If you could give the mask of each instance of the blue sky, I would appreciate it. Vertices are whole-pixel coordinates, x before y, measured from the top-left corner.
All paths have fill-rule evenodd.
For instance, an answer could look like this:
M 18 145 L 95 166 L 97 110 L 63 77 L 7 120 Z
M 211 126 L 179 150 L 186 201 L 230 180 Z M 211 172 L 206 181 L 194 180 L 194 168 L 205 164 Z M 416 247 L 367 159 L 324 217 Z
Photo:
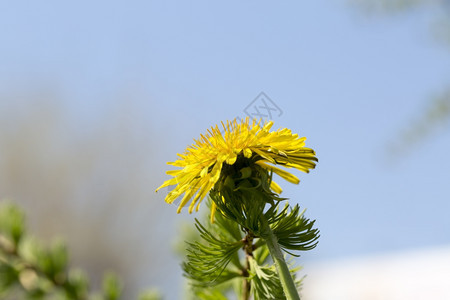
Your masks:
M 319 165 L 310 175 L 298 174 L 302 181 L 298 187 L 279 180 L 286 196 L 307 209 L 307 216 L 316 220 L 322 234 L 319 247 L 302 257 L 306 260 L 319 260 L 448 244 L 450 233 L 448 172 L 449 170 L 450 131 L 448 126 L 426 137 L 419 143 L 410 145 L 407 152 L 389 160 L 387 153 L 389 146 L 401 137 L 401 132 L 422 115 L 432 97 L 440 94 L 449 84 L 450 57 L 448 50 L 434 41 L 429 32 L 433 11 L 427 11 L 389 17 L 384 16 L 367 18 L 362 12 L 342 1 L 283 2 L 261 1 L 230 1 L 219 3 L 207 1 L 127 1 L 66 2 L 54 1 L 24 3 L 18 2 L 0 2 L 0 91 L 5 92 L 22 87 L 55 86 L 66 99 L 73 118 L 95 123 L 96 115 L 111 108 L 111 100 L 121 94 L 134 93 L 141 97 L 140 104 L 148 118 L 148 125 L 162 133 L 157 144 L 163 150 L 155 159 L 156 172 L 162 181 L 165 161 L 169 161 L 209 127 L 221 121 L 244 115 L 243 109 L 263 90 L 282 110 L 283 114 L 275 119 L 275 127 L 287 127 L 308 138 L 307 145 L 317 150 Z M 162 201 L 161 194 L 148 201 Z M 164 210 L 175 210 L 162 204 Z

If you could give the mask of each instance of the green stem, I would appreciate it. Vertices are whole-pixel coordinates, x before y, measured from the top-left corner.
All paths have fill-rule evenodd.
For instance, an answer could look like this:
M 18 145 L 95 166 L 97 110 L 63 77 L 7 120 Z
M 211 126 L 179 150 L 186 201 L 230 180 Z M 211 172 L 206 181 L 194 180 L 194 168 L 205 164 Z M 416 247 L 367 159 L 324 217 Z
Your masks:
M 251 283 L 248 277 L 249 277 L 249 273 L 250 267 L 249 261 L 250 257 L 253 257 L 253 241 L 254 237 L 252 233 L 248 232 L 244 239 L 243 238 L 244 245 L 243 250 L 244 248 L 246 258 L 245 259 L 245 267 L 242 271 L 244 277 L 243 286 L 243 295 L 242 300 L 246 300 L 250 299 Z
M 250 299 L 250 292 L 251 288 L 250 284 L 251 284 L 248 278 L 248 269 L 250 268 L 249 263 L 249 259 L 250 258 L 246 257 L 246 265 L 245 263 L 246 268 L 243 274 L 244 276 L 242 290 L 243 288 L 242 299 L 242 300 L 246 300 Z
M 287 300 L 300 300 L 300 297 L 289 269 L 287 265 L 277 239 L 270 227 L 267 221 L 263 216 L 262 225 L 264 227 L 263 231 L 265 234 L 264 238 L 267 244 L 268 248 L 276 267 L 285 295 Z

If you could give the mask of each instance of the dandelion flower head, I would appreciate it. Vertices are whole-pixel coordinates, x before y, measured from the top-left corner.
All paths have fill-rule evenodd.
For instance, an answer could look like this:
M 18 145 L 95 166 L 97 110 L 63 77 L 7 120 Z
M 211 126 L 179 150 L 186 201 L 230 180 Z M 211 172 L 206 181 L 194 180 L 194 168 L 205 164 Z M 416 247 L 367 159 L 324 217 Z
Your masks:
M 317 161 L 314 150 L 305 147 L 305 138 L 292 133 L 289 129 L 283 128 L 271 132 L 270 130 L 273 125 L 272 121 L 264 123 L 246 119 L 239 121 L 235 120 L 222 123 L 222 131 L 216 126 L 209 129 L 205 135 L 201 134 L 199 139 L 195 140 L 193 144 L 187 148 L 183 154 L 178 154 L 179 158 L 175 161 L 167 163 L 180 169 L 165 172 L 173 177 L 162 184 L 157 190 L 169 186 L 176 186 L 166 195 L 165 202 L 172 203 L 178 198 L 182 196 L 181 202 L 179 203 L 177 213 L 181 212 L 182 208 L 190 202 L 188 210 L 191 214 L 195 208 L 196 212 L 201 202 L 218 181 L 224 168 L 235 164 L 238 159 L 251 160 L 269 172 L 273 172 L 289 182 L 298 184 L 300 180 L 294 175 L 274 165 L 278 165 L 288 168 L 294 168 L 307 173 L 314 168 Z M 272 180 L 269 188 L 274 192 L 279 194 L 283 190 Z M 214 204 L 211 210 L 215 210 Z

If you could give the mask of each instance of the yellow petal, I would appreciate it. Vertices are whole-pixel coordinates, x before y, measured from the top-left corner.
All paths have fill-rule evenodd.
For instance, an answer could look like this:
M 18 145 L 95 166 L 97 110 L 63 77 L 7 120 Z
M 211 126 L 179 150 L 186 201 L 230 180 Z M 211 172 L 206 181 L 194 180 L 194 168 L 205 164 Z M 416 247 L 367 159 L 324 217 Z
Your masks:
M 168 175 L 175 176 L 181 172 L 183 171 L 181 170 L 170 170 L 166 171 L 167 176 Z
M 268 122 L 268 123 L 264 125 L 263 130 L 266 131 L 270 130 L 270 129 L 273 125 L 274 124 L 273 121 L 272 121 Z
M 202 178 L 205 177 L 205 176 L 208 172 L 209 167 L 207 166 L 205 167 L 204 167 L 200 173 L 200 175 Z
M 293 168 L 306 172 L 314 168 L 317 161 L 314 150 L 305 147 L 305 139 L 287 129 L 279 129 L 270 133 L 273 123 L 272 121 L 264 123 L 262 119 L 257 120 L 248 118 L 244 120 L 235 120 L 222 123 L 223 131 L 219 131 L 219 126 L 212 127 L 198 139 L 194 139 L 194 144 L 188 146 L 182 154 L 177 154 L 177 160 L 168 164 L 180 168 L 180 170 L 171 170 L 166 173 L 174 178 L 164 182 L 157 190 L 169 186 L 175 186 L 173 190 L 166 195 L 165 200 L 170 203 L 182 197 L 181 203 L 178 208 L 178 212 L 189 203 L 189 211 L 198 210 L 200 204 L 217 182 L 221 175 L 223 164 L 235 165 L 239 154 L 248 161 L 254 156 L 260 159 L 259 164 L 267 170 L 276 174 L 289 182 L 298 183 L 299 179 L 294 175 L 275 166 L 279 165 L 289 168 Z M 276 193 L 281 193 L 283 189 L 276 183 L 271 181 L 270 186 L 271 190 Z M 215 204 L 210 216 L 213 222 L 216 209 Z M 242 178 L 249 176 L 242 171 Z
M 269 161 L 270 162 L 275 164 L 276 162 L 269 154 L 256 148 L 251 149 L 263 158 Z
M 247 148 L 246 147 L 243 151 L 244 157 L 249 158 L 251 158 L 252 154 L 252 153 L 251 149 Z
M 271 180 L 270 187 L 275 193 L 280 194 L 282 193 L 282 189 L 276 182 L 272 181 Z
M 177 178 L 173 178 L 168 180 L 167 180 L 160 186 L 156 189 L 156 192 L 161 189 L 170 185 L 173 185 L 178 183 L 178 182 Z
M 235 153 L 231 153 L 226 160 L 226 163 L 230 165 L 232 165 L 236 162 L 237 158 L 237 155 Z
M 177 212 L 178 213 L 182 212 L 181 211 L 181 210 L 192 197 L 197 191 L 199 189 L 198 184 L 195 186 L 191 187 L 189 191 L 186 192 L 183 198 L 178 207 Z
M 211 208 L 211 212 L 210 219 L 211 223 L 214 223 L 214 219 L 216 210 L 216 206 L 215 202 L 212 202 Z
M 259 161 L 256 163 L 267 169 L 274 172 L 275 173 L 284 179 L 292 183 L 297 184 L 300 182 L 299 178 L 292 174 L 288 172 L 273 166 L 268 165 L 261 161 Z

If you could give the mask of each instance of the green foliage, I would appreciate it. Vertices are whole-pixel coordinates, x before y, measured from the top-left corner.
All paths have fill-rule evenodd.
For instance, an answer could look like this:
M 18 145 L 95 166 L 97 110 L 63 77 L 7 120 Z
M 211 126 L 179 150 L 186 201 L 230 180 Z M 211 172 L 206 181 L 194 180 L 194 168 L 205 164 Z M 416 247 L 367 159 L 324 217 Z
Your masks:
M 230 165 L 224 164 L 221 177 L 214 187 L 210 192 L 210 197 L 220 211 L 228 218 L 239 224 L 240 226 L 249 230 L 255 234 L 260 236 L 260 216 L 264 214 L 267 218 L 273 215 L 273 209 L 276 203 L 286 199 L 281 197 L 271 191 L 270 186 L 272 179 L 272 174 L 260 166 L 252 159 L 250 160 L 239 156 L 234 165 Z M 270 205 L 268 210 L 266 210 L 266 204 Z
M 11 203 L 5 201 L 0 203 L 0 231 L 3 237 L 1 241 L 4 247 L 9 248 L 8 251 L 15 251 L 20 240 L 24 233 L 25 228 L 25 224 L 24 219 L 25 217 L 23 212 L 17 207 Z
M 117 300 L 121 298 L 123 285 L 117 276 L 111 272 L 106 273 L 103 278 L 102 291 L 93 294 L 89 288 L 89 279 L 83 271 L 78 269 L 68 269 L 69 257 L 66 245 L 62 240 L 58 239 L 51 242 L 49 246 L 44 246 L 40 241 L 26 233 L 25 216 L 19 207 L 10 202 L 2 201 L 0 205 L 0 299 L 40 299 L 63 300 Z M 144 293 L 140 296 L 139 300 L 161 300 L 162 298 L 154 293 Z
M 255 297 L 255 300 L 264 299 L 285 299 L 284 292 L 277 274 L 276 270 L 274 266 L 262 266 L 257 263 L 254 259 L 250 259 L 250 272 L 252 283 L 251 287 Z
M 200 234 L 203 243 L 200 242 L 188 243 L 188 249 L 187 262 L 183 264 L 183 268 L 187 276 L 193 280 L 197 285 L 206 286 L 216 285 L 224 282 L 241 275 L 238 269 L 226 269 L 229 262 L 233 261 L 236 267 L 241 267 L 238 263 L 237 251 L 244 245 L 241 240 L 229 240 L 229 230 L 226 231 L 216 237 L 196 219 L 196 227 Z
M 19 273 L 15 268 L 10 265 L 3 262 L 1 263 L 0 264 L 0 298 L 4 298 L 3 297 L 6 293 L 19 279 Z
M 189 280 L 196 299 L 208 300 L 219 299 L 227 299 L 227 295 L 234 289 L 240 299 L 242 292 L 242 287 L 236 289 L 236 285 L 241 286 L 244 280 L 248 280 L 254 299 L 286 299 L 278 275 L 270 257 L 264 233 L 261 229 L 261 237 L 255 234 L 234 220 L 244 220 L 243 211 L 239 217 L 239 211 L 230 207 L 229 212 L 235 212 L 238 216 L 230 218 L 225 212 L 216 211 L 215 223 L 211 224 L 209 220 L 209 216 L 205 216 L 205 226 L 196 219 L 196 227 L 199 236 L 198 241 L 187 243 L 188 247 L 186 261 L 183 265 L 185 275 Z M 286 250 L 306 251 L 315 248 L 319 237 L 317 229 L 313 229 L 314 221 L 304 218 L 303 213 L 297 204 L 292 210 L 287 203 L 282 210 L 276 205 L 270 208 L 263 213 L 269 220 L 270 226 L 280 245 L 287 253 L 294 255 Z M 254 228 L 261 228 L 261 214 L 259 218 L 253 219 L 259 223 Z M 246 252 L 245 248 L 249 239 L 251 240 L 250 250 Z M 291 268 L 291 274 L 295 279 L 295 273 L 299 268 Z M 297 280 L 296 283 L 299 288 L 301 280 Z M 249 209 L 249 213 L 256 212 Z
M 107 272 L 104 277 L 102 285 L 103 294 L 105 300 L 115 300 L 119 299 L 122 292 L 122 284 L 116 274 L 111 272 Z
M 283 300 L 281 299 L 286 299 L 279 277 L 274 266 L 263 265 L 256 260 L 252 258 L 249 262 L 250 262 L 250 271 L 252 286 L 252 291 L 254 295 L 255 300 L 276 299 Z M 300 268 L 291 268 L 291 274 L 295 279 L 295 274 Z M 297 287 L 300 287 L 302 281 L 296 279 L 295 283 Z
M 283 250 L 292 250 L 305 251 L 313 249 L 317 244 L 319 236 L 319 231 L 313 228 L 315 222 L 303 217 L 304 211 L 300 212 L 300 208 L 297 204 L 292 210 L 288 204 L 280 211 L 278 202 L 268 208 L 265 203 L 261 203 L 255 195 L 249 198 L 241 199 L 235 193 L 229 192 L 226 188 L 222 190 L 225 200 L 220 199 L 221 195 L 216 192 L 211 192 L 211 198 L 216 204 L 219 211 L 228 218 L 254 234 L 257 237 L 265 237 L 261 217 L 262 216 L 267 220 L 272 230 L 277 237 L 279 243 Z M 293 255 L 291 252 L 287 252 Z
M 282 211 L 279 212 L 279 204 L 281 200 L 285 200 L 285 198 L 281 198 L 270 190 L 270 184 L 272 180 L 272 175 L 256 164 L 251 167 L 247 166 L 239 169 L 239 165 L 233 169 L 228 170 L 229 175 L 225 177 L 224 182 L 219 182 L 218 187 L 214 189 L 210 192 L 210 196 L 220 212 L 227 218 L 235 222 L 258 237 L 264 237 L 263 227 L 261 221 L 262 216 L 266 219 L 283 249 L 304 251 L 309 250 L 315 247 L 319 237 L 317 229 L 313 229 L 314 221 L 303 218 L 303 213 L 297 204 L 290 212 L 287 203 Z
M 290 207 L 286 204 L 285 208 L 277 215 L 271 219 L 270 227 L 277 238 L 281 248 L 292 255 L 298 256 L 286 250 L 287 249 L 292 250 L 305 251 L 310 250 L 316 247 L 318 238 L 320 237 L 318 229 L 313 229 L 315 221 L 311 221 L 303 217 L 304 211 L 300 212 L 300 207 L 297 205 L 289 212 L 287 208 Z
M 34 268 L 40 272 L 57 285 L 63 284 L 66 280 L 66 275 L 68 259 L 68 255 L 65 243 L 60 240 L 54 240 L 48 248 L 41 245 L 37 239 L 30 237 L 24 237 L 17 254 L 19 259 L 21 256 L 25 261 L 34 266 Z
M 252 283 L 251 287 L 254 295 L 255 300 L 276 299 L 286 299 L 282 286 L 274 265 L 271 266 L 258 264 L 258 262 L 252 258 L 249 260 L 250 264 L 250 278 Z M 301 283 L 298 281 L 298 285 Z
M 240 286 L 242 285 L 242 281 L 240 277 L 237 277 L 226 282 L 213 286 L 201 286 L 197 285 L 190 279 L 186 281 L 186 283 L 183 294 L 183 300 L 205 300 L 228 299 L 235 299 L 231 296 L 234 294 L 239 295 L 240 293 Z
M 69 294 L 74 295 L 75 300 L 76 299 L 85 299 L 88 297 L 89 291 L 89 280 L 86 274 L 83 270 L 79 269 L 71 269 L 68 273 L 68 277 L 67 281 L 66 288 Z
M 156 289 L 150 289 L 143 292 L 139 295 L 138 300 L 161 300 L 163 299 L 160 292 Z
M 203 224 L 196 220 L 196 226 L 200 240 L 188 243 L 187 258 L 183 266 L 184 271 L 192 286 L 197 299 L 225 299 L 231 288 L 230 283 L 240 282 L 240 288 L 236 289 L 239 298 L 243 295 L 253 294 L 254 299 L 286 299 L 286 293 L 281 283 L 279 274 L 280 270 L 275 268 L 269 252 L 267 241 L 274 241 L 278 248 L 293 256 L 299 256 L 291 251 L 305 251 L 313 249 L 317 244 L 319 236 L 319 231 L 313 227 L 315 222 L 304 217 L 304 211 L 300 211 L 300 207 L 296 205 L 292 208 L 287 203 L 280 209 L 281 198 L 270 190 L 272 175 L 251 160 L 242 160 L 231 166 L 224 164 L 224 169 L 220 179 L 210 193 L 210 201 L 216 205 L 215 224 L 210 224 L 209 219 Z M 295 277 L 296 268 L 283 267 L 283 278 Z M 290 294 L 296 293 L 295 284 L 299 287 L 300 280 L 290 285 Z M 283 253 L 278 250 L 277 262 L 283 261 Z M 243 297 L 248 300 L 248 295 Z

